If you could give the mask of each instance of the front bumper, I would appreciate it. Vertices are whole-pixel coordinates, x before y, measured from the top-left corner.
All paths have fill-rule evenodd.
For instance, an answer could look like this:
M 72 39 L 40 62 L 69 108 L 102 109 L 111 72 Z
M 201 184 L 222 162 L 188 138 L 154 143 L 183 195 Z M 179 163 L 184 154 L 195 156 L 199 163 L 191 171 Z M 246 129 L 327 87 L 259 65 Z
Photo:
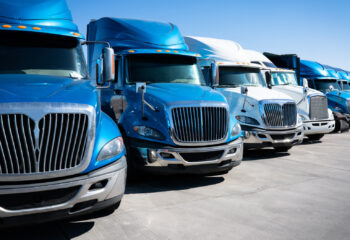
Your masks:
M 333 120 L 326 120 L 324 121 L 304 121 L 303 123 L 304 135 L 322 134 L 324 134 L 329 133 L 333 131 L 335 127 L 335 121 Z
M 195 174 L 198 173 L 202 174 L 228 171 L 235 166 L 239 165 L 243 157 L 243 143 L 241 138 L 238 139 L 229 143 L 217 146 L 182 148 L 169 147 L 153 148 L 135 147 L 140 159 L 138 166 L 143 170 L 161 173 L 191 173 Z
M 16 206 L 8 201 L 0 202 L 0 217 L 5 223 L 7 218 L 24 217 L 29 220 L 31 215 L 35 216 L 45 214 L 52 215 L 56 212 L 65 212 L 66 214 L 59 216 L 71 217 L 83 214 L 83 213 L 92 211 L 99 206 L 105 206 L 104 202 L 110 202 L 111 204 L 122 197 L 125 191 L 126 177 L 126 159 L 123 157 L 116 162 L 103 168 L 97 170 L 86 175 L 49 182 L 14 184 L 4 184 L 0 186 L 0 196 L 4 199 L 14 199 L 25 196 L 34 201 Z M 67 197 L 52 199 L 56 192 L 65 191 L 65 189 L 76 189 L 77 190 L 70 199 L 61 200 Z M 92 185 L 103 182 L 102 187 L 93 188 Z M 44 196 L 44 199 L 39 199 Z
M 280 147 L 283 146 L 291 146 L 302 142 L 304 137 L 303 129 L 301 125 L 300 127 L 294 129 L 284 130 L 280 130 L 258 129 L 252 129 L 245 132 L 245 137 L 244 142 L 247 147 L 251 146 L 254 147 L 259 147 L 259 144 L 261 147 L 268 146 Z

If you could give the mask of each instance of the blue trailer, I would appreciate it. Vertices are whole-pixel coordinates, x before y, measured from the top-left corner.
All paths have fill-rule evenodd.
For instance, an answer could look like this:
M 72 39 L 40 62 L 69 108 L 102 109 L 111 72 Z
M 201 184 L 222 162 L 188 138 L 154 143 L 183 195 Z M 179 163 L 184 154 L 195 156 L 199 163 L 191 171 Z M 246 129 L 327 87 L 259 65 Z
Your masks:
M 350 92 L 343 91 L 339 83 L 339 77 L 336 71 L 330 70 L 324 65 L 317 62 L 309 61 L 305 60 L 301 60 L 300 67 L 301 83 L 305 78 L 308 82 L 309 87 L 316 89 L 326 94 L 328 101 L 328 106 L 333 112 L 335 118 L 336 124 L 335 131 L 344 131 L 349 129 L 350 115 Z
M 85 61 L 81 47 L 82 36 L 73 21 L 65 0 L 48 1 L 44 0 L 28 1 L 14 1 L 0 0 L 0 183 L 0 223 L 6 225 L 38 222 L 76 216 L 107 208 L 112 209 L 118 207 L 124 193 L 126 173 L 126 165 L 125 150 L 121 133 L 112 119 L 101 110 L 98 92 L 89 79 Z
M 114 81 L 103 83 L 100 91 L 103 110 L 117 122 L 123 134 L 127 148 L 129 168 L 160 173 L 192 173 L 196 174 L 225 173 L 241 162 L 243 152 L 240 125 L 229 113 L 229 107 L 223 95 L 207 86 L 199 68 L 197 62 L 198 55 L 189 51 L 178 28 L 174 24 L 130 19 L 102 18 L 89 22 L 87 38 L 89 42 L 103 42 L 103 44 L 90 44 L 88 50 L 88 64 L 90 75 L 97 78 L 103 46 L 107 43 L 115 50 L 115 63 L 116 69 Z

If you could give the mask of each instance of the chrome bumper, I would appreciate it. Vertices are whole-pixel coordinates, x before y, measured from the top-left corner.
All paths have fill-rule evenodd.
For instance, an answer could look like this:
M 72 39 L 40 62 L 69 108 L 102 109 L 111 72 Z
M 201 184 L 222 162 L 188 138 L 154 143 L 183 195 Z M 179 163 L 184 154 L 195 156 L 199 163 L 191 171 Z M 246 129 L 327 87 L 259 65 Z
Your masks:
M 195 166 L 205 165 L 212 164 L 219 164 L 223 162 L 228 160 L 235 161 L 241 161 L 243 157 L 243 143 L 241 137 L 236 140 L 231 142 L 231 143 L 218 146 L 214 146 L 194 148 L 167 148 L 157 149 L 137 148 L 145 162 L 145 167 L 166 167 L 170 165 Z M 222 151 L 221 155 L 215 159 L 208 160 L 202 161 L 190 161 L 190 159 L 186 160 L 184 158 L 181 154 L 188 153 L 207 153 L 215 151 Z
M 304 135 L 323 134 L 329 133 L 333 131 L 335 127 L 335 121 L 333 120 L 329 120 L 325 121 L 308 121 L 303 122 Z
M 0 195 L 5 195 L 27 193 L 31 193 L 63 189 L 77 186 L 80 188 L 75 195 L 68 201 L 58 204 L 49 206 L 18 210 L 10 210 L 0 206 L 0 218 L 23 216 L 24 215 L 37 214 L 51 212 L 68 209 L 72 209 L 76 204 L 92 200 L 96 200 L 97 203 L 111 199 L 124 194 L 126 181 L 126 161 L 125 157 L 121 157 L 117 162 L 86 175 L 52 182 L 47 182 L 31 184 L 0 186 Z M 107 184 L 102 188 L 90 190 L 90 187 L 94 184 L 102 181 L 107 179 Z
M 247 144 L 260 144 L 269 143 L 273 145 L 291 145 L 299 143 L 301 143 L 303 140 L 304 135 L 302 126 L 298 127 L 298 128 L 290 130 L 279 130 L 281 131 L 273 130 L 275 131 L 270 130 L 266 130 L 260 129 L 248 131 L 245 132 L 245 136 L 244 143 Z

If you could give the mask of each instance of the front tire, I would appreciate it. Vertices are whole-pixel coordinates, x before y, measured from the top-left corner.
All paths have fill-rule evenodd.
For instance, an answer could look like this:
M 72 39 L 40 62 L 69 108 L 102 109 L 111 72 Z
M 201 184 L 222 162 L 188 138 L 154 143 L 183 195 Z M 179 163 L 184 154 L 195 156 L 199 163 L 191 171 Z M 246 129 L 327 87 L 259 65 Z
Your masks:
M 282 147 L 274 147 L 275 151 L 279 153 L 288 152 L 290 148 L 291 149 L 293 147 L 289 146 L 284 146 Z
M 311 135 L 307 136 L 309 140 L 313 141 L 317 141 L 324 137 L 324 134 L 313 134 L 315 135 Z

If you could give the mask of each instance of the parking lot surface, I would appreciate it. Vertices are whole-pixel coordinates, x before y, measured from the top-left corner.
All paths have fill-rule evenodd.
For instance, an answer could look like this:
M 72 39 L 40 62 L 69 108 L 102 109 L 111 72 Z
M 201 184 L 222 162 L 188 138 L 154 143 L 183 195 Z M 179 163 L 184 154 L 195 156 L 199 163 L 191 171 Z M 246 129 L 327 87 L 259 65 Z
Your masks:
M 86 240 L 133 239 L 276 239 L 350 239 L 350 133 L 328 135 L 319 142 L 307 142 L 291 149 L 289 153 L 275 153 L 271 148 L 246 153 L 243 163 L 226 175 L 206 177 L 161 177 L 149 176 L 128 184 L 125 196 L 119 209 L 111 215 L 94 215 L 90 218 L 81 221 L 52 223 L 8 230 L 0 234 L 0 239 L 47 239 L 51 240 L 72 239 Z

